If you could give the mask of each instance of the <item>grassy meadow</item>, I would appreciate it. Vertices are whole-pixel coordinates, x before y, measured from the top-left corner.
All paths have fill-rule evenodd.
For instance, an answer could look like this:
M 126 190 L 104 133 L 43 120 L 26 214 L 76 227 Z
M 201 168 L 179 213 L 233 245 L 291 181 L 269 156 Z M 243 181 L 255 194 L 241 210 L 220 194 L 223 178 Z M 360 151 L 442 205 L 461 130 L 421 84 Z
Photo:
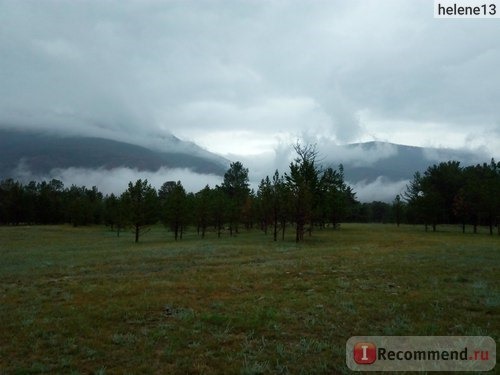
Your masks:
M 500 337 L 500 235 L 461 234 L 458 227 L 426 234 L 422 227 L 383 225 L 343 224 L 340 230 L 318 230 L 302 244 L 294 244 L 292 231 L 285 241 L 274 242 L 260 231 L 242 232 L 231 239 L 227 234 L 219 240 L 212 232 L 203 240 L 188 232 L 183 240 L 175 242 L 171 233 L 158 225 L 135 245 L 132 233 L 116 234 L 102 227 L 41 226 L 0 228 L 0 374 L 281 374 L 337 374 L 350 373 L 345 364 L 345 342 L 353 335 L 490 335 L 498 342 Z

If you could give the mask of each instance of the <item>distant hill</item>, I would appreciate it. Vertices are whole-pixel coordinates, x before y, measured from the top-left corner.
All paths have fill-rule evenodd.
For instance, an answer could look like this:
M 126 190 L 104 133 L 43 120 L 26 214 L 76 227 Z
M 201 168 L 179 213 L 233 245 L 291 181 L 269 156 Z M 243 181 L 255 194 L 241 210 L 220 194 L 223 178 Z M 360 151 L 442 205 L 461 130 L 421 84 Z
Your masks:
M 118 167 L 126 167 L 140 170 L 155 171 L 162 167 L 169 168 L 187 168 L 198 173 L 223 175 L 230 162 L 218 155 L 212 154 L 190 142 L 184 142 L 172 136 L 172 150 L 159 151 L 127 143 L 102 138 L 82 137 L 66 137 L 50 134 L 0 129 L 0 178 L 12 177 L 16 169 L 20 167 L 28 169 L 35 176 L 42 176 L 57 168 L 63 169 L 72 167 L 93 169 L 98 168 L 110 169 Z M 180 151 L 184 148 L 185 152 Z
M 491 161 L 491 157 L 483 154 L 470 151 L 439 148 L 427 148 L 401 145 L 384 142 L 368 142 L 340 146 L 335 150 L 326 151 L 328 164 L 336 166 L 341 163 L 344 165 L 346 180 L 352 183 L 363 181 L 370 183 L 380 177 L 387 181 L 398 181 L 411 179 L 416 171 L 424 172 L 430 166 L 444 161 L 455 160 L 460 161 L 464 166 Z
M 54 169 L 78 168 L 95 169 L 111 169 L 121 167 L 136 169 L 140 171 L 156 171 L 161 168 L 185 168 L 198 173 L 223 176 L 229 165 L 230 161 L 218 155 L 209 152 L 191 142 L 185 142 L 172 135 L 159 141 L 155 148 L 149 148 L 124 142 L 101 138 L 66 136 L 61 136 L 50 133 L 41 133 L 0 129 L 0 179 L 22 175 L 22 171 L 29 170 L 29 176 L 38 177 L 49 176 Z M 327 156 L 320 163 L 336 167 L 341 163 L 344 167 L 346 179 L 351 184 L 369 184 L 377 180 L 382 183 L 403 181 L 411 179 L 416 171 L 423 172 L 431 165 L 450 160 L 459 160 L 463 166 L 490 161 L 490 157 L 469 151 L 407 146 L 383 142 L 366 142 L 332 147 L 328 149 L 319 149 L 320 153 Z M 157 150 L 159 146 L 163 147 L 161 151 Z

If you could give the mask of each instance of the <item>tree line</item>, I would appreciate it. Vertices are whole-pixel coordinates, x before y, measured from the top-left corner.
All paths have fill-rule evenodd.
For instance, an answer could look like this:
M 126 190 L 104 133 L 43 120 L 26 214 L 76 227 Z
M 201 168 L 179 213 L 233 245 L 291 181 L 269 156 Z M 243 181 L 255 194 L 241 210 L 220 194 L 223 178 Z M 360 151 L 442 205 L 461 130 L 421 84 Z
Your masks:
M 181 181 L 167 181 L 157 190 L 145 180 L 140 179 L 129 183 L 127 189 L 120 195 L 111 194 L 104 196 L 95 186 L 91 188 L 74 186 L 65 188 L 61 181 L 54 179 L 50 181 L 23 183 L 9 179 L 0 182 L 0 224 L 7 225 L 32 224 L 51 224 L 70 223 L 75 226 L 95 224 L 106 224 L 119 235 L 122 231 L 132 229 L 137 243 L 145 232 L 150 230 L 151 225 L 161 222 L 172 232 L 176 240 L 181 239 L 187 228 L 194 228 L 202 238 L 210 228 L 220 237 L 223 232 L 228 232 L 231 237 L 242 229 L 258 228 L 267 233 L 272 232 L 274 240 L 284 239 L 287 228 L 294 228 L 296 242 L 303 240 L 306 232 L 311 233 L 314 226 L 338 225 L 348 214 L 350 207 L 357 203 L 354 192 L 344 181 L 342 165 L 336 170 L 318 165 L 316 147 L 311 145 L 303 146 L 297 143 L 294 147 L 298 157 L 290 164 L 290 171 L 282 174 L 277 169 L 272 177 L 266 176 L 260 183 L 256 192 L 250 189 L 247 169 L 239 162 L 232 163 L 223 178 L 223 182 L 213 188 L 208 186 L 195 193 L 187 193 Z
M 449 161 L 429 166 L 424 173 L 416 172 L 404 191 L 395 197 L 392 203 L 376 201 L 369 203 L 359 203 L 352 209 L 347 221 L 360 222 L 422 224 L 427 232 L 431 228 L 436 232 L 438 224 L 452 224 L 461 226 L 462 232 L 466 232 L 466 225 L 472 226 L 472 232 L 477 233 L 479 225 L 488 227 L 490 234 L 493 234 L 495 225 L 500 236 L 500 163 L 492 159 L 490 163 L 486 163 L 462 167 L 458 161 Z
M 401 210 L 405 209 L 409 221 L 425 224 L 426 232 L 430 226 L 434 232 L 438 224 L 447 223 L 460 224 L 464 233 L 467 225 L 472 225 L 475 234 L 479 225 L 486 225 L 492 235 L 494 226 L 498 226 L 498 234 L 500 234 L 500 163 L 492 159 L 490 163 L 477 164 L 472 166 L 462 167 L 458 161 L 450 161 L 431 166 L 423 174 L 415 173 L 413 178 L 403 195 L 406 207 L 400 205 Z
M 157 190 L 145 180 L 130 182 L 122 194 L 103 195 L 95 185 L 91 188 L 74 186 L 66 187 L 58 180 L 23 183 L 9 179 L 0 182 L 0 225 L 71 223 L 75 226 L 105 224 L 119 235 L 123 230 L 132 230 L 136 242 L 155 224 L 160 222 L 173 233 L 175 240 L 181 239 L 188 228 L 193 228 L 202 239 L 210 230 L 220 238 L 223 232 L 232 236 L 242 229 L 258 228 L 266 234 L 272 234 L 273 240 L 284 239 L 286 230 L 293 229 L 296 242 L 302 241 L 306 233 L 311 234 L 314 228 L 338 227 L 341 222 L 384 222 L 422 224 L 435 230 L 439 223 L 461 224 L 464 231 L 467 224 L 473 225 L 476 233 L 478 225 L 488 225 L 492 234 L 494 225 L 498 225 L 500 213 L 500 164 L 493 160 L 488 164 L 465 167 L 454 161 L 431 166 L 422 174 L 417 172 L 405 191 L 390 204 L 383 202 L 359 203 L 351 187 L 345 182 L 342 164 L 336 169 L 321 166 L 315 145 L 302 145 L 297 143 L 294 147 L 297 155 L 285 173 L 276 172 L 261 180 L 256 192 L 249 187 L 248 169 L 239 162 L 232 163 L 224 175 L 222 183 L 212 188 L 207 186 L 195 193 L 187 193 L 181 181 L 167 181 Z

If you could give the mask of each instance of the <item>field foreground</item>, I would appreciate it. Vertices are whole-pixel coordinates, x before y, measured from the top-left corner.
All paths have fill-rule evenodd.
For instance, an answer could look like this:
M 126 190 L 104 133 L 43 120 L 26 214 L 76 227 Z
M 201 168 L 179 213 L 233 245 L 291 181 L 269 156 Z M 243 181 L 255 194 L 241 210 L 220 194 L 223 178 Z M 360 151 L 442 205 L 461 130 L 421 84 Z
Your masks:
M 128 232 L 119 237 L 101 227 L 81 228 L 62 226 L 0 228 L 0 374 L 48 373 L 101 374 L 147 373 L 170 374 L 350 373 L 345 364 L 345 342 L 353 335 L 489 335 L 498 343 L 500 336 L 500 236 L 476 235 L 450 232 L 424 233 L 422 227 L 346 224 L 339 231 L 317 231 L 302 244 L 296 245 L 291 238 L 273 243 L 272 237 L 256 231 L 218 239 L 210 232 L 204 240 L 191 233 L 178 243 L 161 227 L 156 227 L 136 245 Z

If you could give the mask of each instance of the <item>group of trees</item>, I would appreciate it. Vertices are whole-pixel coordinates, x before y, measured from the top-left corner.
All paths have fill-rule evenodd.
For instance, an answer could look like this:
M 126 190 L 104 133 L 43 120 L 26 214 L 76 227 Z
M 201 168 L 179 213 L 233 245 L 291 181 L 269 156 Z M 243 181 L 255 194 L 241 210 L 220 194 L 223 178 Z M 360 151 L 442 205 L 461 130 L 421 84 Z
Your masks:
M 325 169 L 317 162 L 318 153 L 315 146 L 307 145 L 303 147 L 297 143 L 294 148 L 298 156 L 290 165 L 290 173 L 285 175 L 286 184 L 289 188 L 292 196 L 292 208 L 296 225 L 296 241 L 298 242 L 303 239 L 305 229 L 307 224 L 309 233 L 315 223 L 323 227 L 330 223 L 336 228 L 342 218 L 347 214 L 348 208 L 356 203 L 355 194 L 350 187 L 344 181 L 343 168 L 341 164 L 338 171 L 329 167 Z
M 376 201 L 360 203 L 354 206 L 350 214 L 345 220 L 349 222 L 366 223 L 408 223 L 406 212 L 406 206 L 399 195 L 398 195 L 393 203 L 389 203 L 380 201 Z
M 290 173 L 281 174 L 277 170 L 273 176 L 262 179 L 256 192 L 250 189 L 247 169 L 239 162 L 232 163 L 224 176 L 222 184 L 212 188 L 208 186 L 195 193 L 187 193 L 180 181 L 167 181 L 157 190 L 144 179 L 129 183 L 127 189 L 119 196 L 112 194 L 104 196 L 95 186 L 91 188 L 72 186 L 66 189 L 61 181 L 55 180 L 24 185 L 11 179 L 0 182 L 0 224 L 47 224 L 70 223 L 75 226 L 105 223 L 119 234 L 125 229 L 131 229 L 134 233 L 136 242 L 154 224 L 160 221 L 173 232 L 175 240 L 180 239 L 188 226 L 194 226 L 201 237 L 205 237 L 208 228 L 213 228 L 220 238 L 222 231 L 228 231 L 231 236 L 239 232 L 242 226 L 248 229 L 257 226 L 266 233 L 271 227 L 274 240 L 278 240 L 278 232 L 284 239 L 286 227 L 294 224 L 297 241 L 301 241 L 306 231 L 310 232 L 315 224 L 322 227 L 330 223 L 335 227 L 345 217 L 350 207 L 356 203 L 354 191 L 344 182 L 342 165 L 338 171 L 331 168 L 324 169 L 317 163 L 317 152 L 314 146 L 296 144 L 295 149 L 298 156 L 290 165 Z
M 330 167 L 324 169 L 317 161 L 317 151 L 315 147 L 310 145 L 302 146 L 298 143 L 294 147 L 298 157 L 290 165 L 290 171 L 281 176 L 277 170 L 272 178 L 267 177 L 260 182 L 257 194 L 257 201 L 259 209 L 261 228 L 267 233 L 268 227 L 272 226 L 274 241 L 278 236 L 278 231 L 281 230 L 281 237 L 284 238 L 286 223 L 292 221 L 295 225 L 295 237 L 297 242 L 303 240 L 305 231 L 311 232 L 314 226 L 323 227 L 327 225 L 338 226 L 339 222 L 347 216 L 350 209 L 357 203 L 354 192 L 344 181 L 343 166 L 339 165 L 339 170 L 334 170 Z
M 111 194 L 104 196 L 95 186 L 91 188 L 72 186 L 66 189 L 61 181 L 55 180 L 23 184 L 10 178 L 0 182 L 0 224 L 49 224 L 70 223 L 76 226 L 95 224 L 106 224 L 119 235 L 125 228 L 134 231 L 136 242 L 154 223 L 161 222 L 173 233 L 176 240 L 181 239 L 187 227 L 194 227 L 202 239 L 210 228 L 219 236 L 226 231 L 232 236 L 244 228 L 249 229 L 257 227 L 266 233 L 271 232 L 275 241 L 280 237 L 284 240 L 286 228 L 294 226 L 296 242 L 303 241 L 305 233 L 311 233 L 314 227 L 323 228 L 327 226 L 337 227 L 341 221 L 369 222 L 422 223 L 435 229 L 439 223 L 460 223 L 465 231 L 466 224 L 472 224 L 476 233 L 478 225 L 488 225 L 491 233 L 500 220 L 500 164 L 493 160 L 488 164 L 465 167 L 454 161 L 431 166 L 422 174 L 417 172 L 405 192 L 390 204 L 384 202 L 358 203 L 350 186 L 345 183 L 342 164 L 336 171 L 330 167 L 324 168 L 319 164 L 316 146 L 295 144 L 296 157 L 290 164 L 289 171 L 281 174 L 277 169 L 273 176 L 262 179 L 256 192 L 250 189 L 247 169 L 239 162 L 232 163 L 224 176 L 222 184 L 212 188 L 208 186 L 195 193 L 187 193 L 180 181 L 167 181 L 157 190 L 144 179 L 129 183 L 127 189 L 120 195 Z
M 496 224 L 500 235 L 500 164 L 493 160 L 488 163 L 462 167 L 458 161 L 450 161 L 431 166 L 422 174 L 417 172 L 403 193 L 395 198 L 392 203 L 376 201 L 357 204 L 351 211 L 347 221 L 362 222 L 423 224 L 426 231 L 431 227 L 435 232 L 438 224 L 453 224 L 460 225 L 464 233 L 467 225 L 471 225 L 475 234 L 480 226 L 487 226 L 491 235 Z
M 0 224 L 11 224 L 16 225 L 21 223 L 54 224 L 68 222 L 76 225 L 84 225 L 102 222 L 104 213 L 102 204 L 103 196 L 95 186 L 91 188 L 73 186 L 65 189 L 62 182 L 54 179 L 48 182 L 30 182 L 26 185 L 8 178 L 0 183 Z
M 435 232 L 437 225 L 441 223 L 458 223 L 462 225 L 463 233 L 467 224 L 472 225 L 475 234 L 479 225 L 485 225 L 489 227 L 490 234 L 493 234 L 493 227 L 500 223 L 500 162 L 496 163 L 493 159 L 490 163 L 479 164 L 474 166 L 461 167 L 459 162 L 455 161 L 444 162 L 430 167 L 423 174 L 415 173 L 414 177 L 403 196 L 406 202 L 406 213 L 410 222 L 424 223 L 426 231 L 430 225 Z

